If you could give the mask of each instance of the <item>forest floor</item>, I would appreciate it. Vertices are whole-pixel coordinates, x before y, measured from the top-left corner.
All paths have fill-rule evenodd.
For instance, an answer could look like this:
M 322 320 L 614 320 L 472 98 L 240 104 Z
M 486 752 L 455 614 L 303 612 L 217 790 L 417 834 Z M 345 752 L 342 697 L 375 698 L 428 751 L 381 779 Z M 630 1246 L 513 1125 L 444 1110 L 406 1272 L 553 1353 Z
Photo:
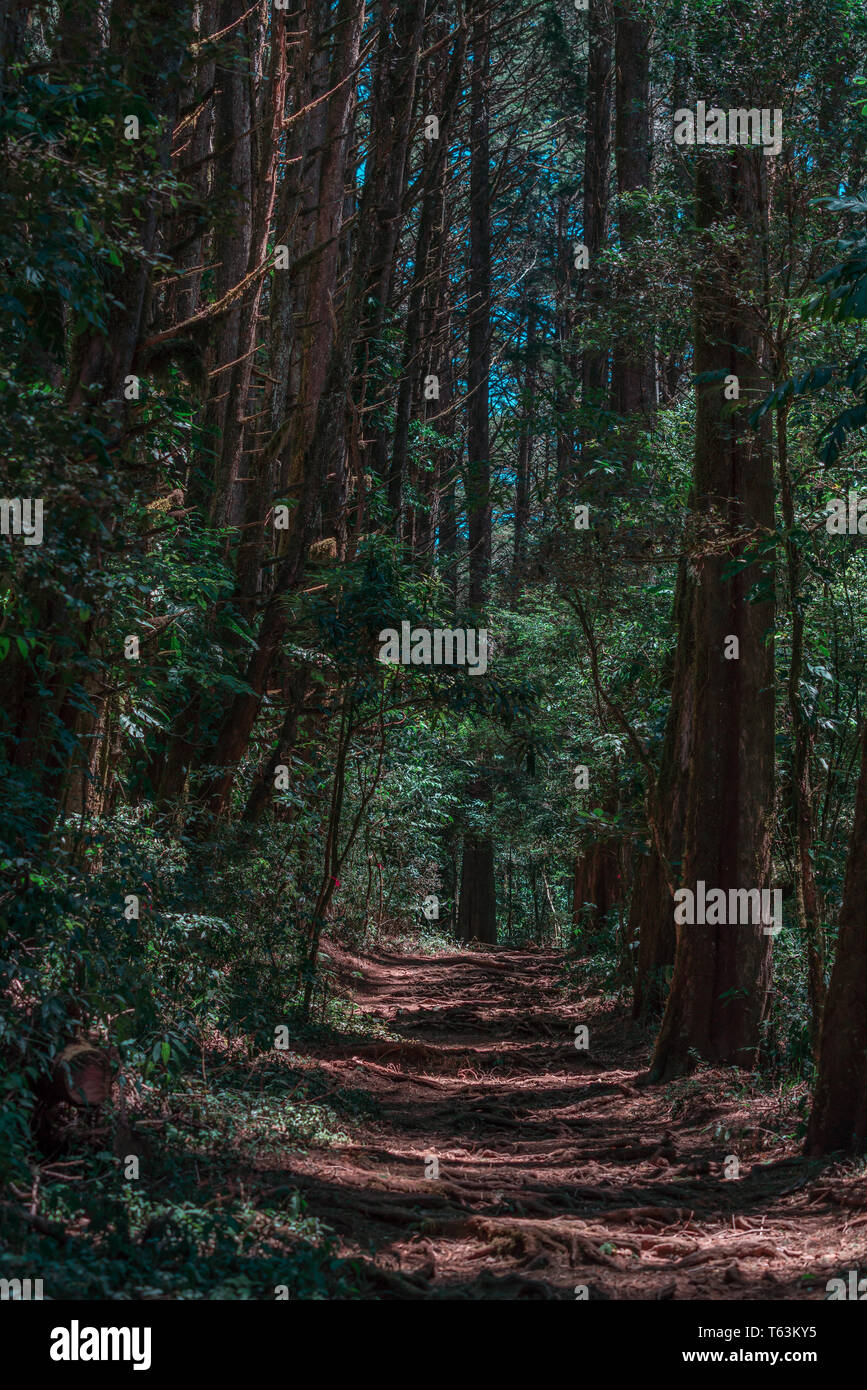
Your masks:
M 684 1299 L 825 1299 L 827 1281 L 867 1261 L 867 1175 L 862 1164 L 807 1161 L 798 1152 L 805 1088 L 762 1089 L 758 1080 L 730 1069 L 705 1069 L 661 1087 L 644 1084 L 652 1035 L 609 996 L 567 997 L 561 953 L 490 948 L 437 956 L 376 953 L 352 959 L 356 1003 L 383 1022 L 395 1040 L 316 1047 L 315 1065 L 337 1086 L 365 1091 L 375 1118 L 352 1125 L 351 1143 L 266 1158 L 256 1179 L 290 1182 L 302 1193 L 306 1210 L 334 1231 L 339 1255 L 359 1263 L 362 1296 L 405 1298 Z M 588 1050 L 575 1049 L 575 1027 L 582 1023 L 590 1030 Z

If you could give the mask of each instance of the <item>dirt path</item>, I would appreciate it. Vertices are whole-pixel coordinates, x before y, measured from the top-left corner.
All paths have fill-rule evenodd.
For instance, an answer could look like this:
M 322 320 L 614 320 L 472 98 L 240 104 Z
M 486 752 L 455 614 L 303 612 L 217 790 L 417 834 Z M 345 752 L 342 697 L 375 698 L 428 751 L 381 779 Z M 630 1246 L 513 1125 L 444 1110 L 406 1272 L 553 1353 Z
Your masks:
M 436 958 L 378 954 L 359 961 L 358 1004 L 385 1020 L 404 1041 L 359 1046 L 348 1055 L 331 1050 L 318 1059 L 338 1083 L 364 1089 L 376 1100 L 382 1120 L 366 1126 L 353 1146 L 312 1151 L 291 1161 L 291 1180 L 303 1191 L 309 1211 L 337 1231 L 343 1254 L 364 1259 L 374 1297 L 577 1298 L 583 1285 L 590 1299 L 825 1299 L 825 1280 L 867 1262 L 867 1181 L 858 1165 L 809 1164 L 797 1155 L 798 1092 L 763 1094 L 735 1071 L 708 1071 L 661 1088 L 643 1085 L 650 1038 L 620 1007 L 596 998 L 568 1001 L 555 953 L 497 949 Z M 589 1027 L 589 1050 L 575 1048 L 575 1027 Z

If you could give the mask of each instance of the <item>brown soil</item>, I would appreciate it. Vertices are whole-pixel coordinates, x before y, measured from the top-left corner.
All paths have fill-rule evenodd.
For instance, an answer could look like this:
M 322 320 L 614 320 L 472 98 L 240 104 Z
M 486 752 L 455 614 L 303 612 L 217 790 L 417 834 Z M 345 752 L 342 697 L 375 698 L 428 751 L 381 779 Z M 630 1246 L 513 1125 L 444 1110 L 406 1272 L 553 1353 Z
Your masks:
M 382 1121 L 365 1125 L 351 1146 L 311 1151 L 291 1159 L 291 1178 L 306 1198 L 307 1210 L 336 1230 L 342 1255 L 359 1259 L 362 1285 L 373 1297 L 577 1298 L 583 1285 L 590 1299 L 824 1299 L 826 1279 L 860 1267 L 867 1240 L 867 1180 L 858 1164 L 825 1164 L 800 1158 L 797 1131 L 805 1089 L 763 1091 L 741 1072 L 710 1068 L 663 1087 L 644 1084 L 652 1036 L 618 1004 L 596 996 L 569 1001 L 555 952 L 489 949 L 442 957 L 375 954 L 357 962 L 356 1001 L 403 1039 L 322 1052 L 318 1062 L 340 1084 L 366 1090 L 377 1102 Z M 574 1047 L 577 1024 L 589 1027 L 589 1050 Z M 740 1163 L 737 1179 L 724 1175 L 730 1155 Z M 425 1177 L 431 1157 L 438 1161 L 439 1176 Z

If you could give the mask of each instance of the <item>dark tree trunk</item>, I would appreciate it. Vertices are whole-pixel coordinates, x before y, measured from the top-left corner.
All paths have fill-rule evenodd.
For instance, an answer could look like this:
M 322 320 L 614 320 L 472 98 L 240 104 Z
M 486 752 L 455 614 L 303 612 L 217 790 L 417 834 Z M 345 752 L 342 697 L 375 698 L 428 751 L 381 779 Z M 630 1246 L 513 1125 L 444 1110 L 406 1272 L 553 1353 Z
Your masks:
M 773 531 L 773 463 L 765 437 L 752 431 L 747 422 L 749 404 L 767 389 L 761 361 L 761 341 L 748 297 L 757 280 L 727 239 L 712 230 L 733 223 L 748 230 L 759 263 L 766 247 L 765 164 L 760 154 L 738 150 L 729 154 L 700 153 L 697 160 L 696 206 L 701 258 L 695 289 L 695 366 L 697 375 L 724 370 L 739 377 L 742 400 L 733 412 L 719 381 L 699 384 L 690 545 L 691 552 L 694 710 L 681 885 L 695 893 L 700 880 L 710 889 L 735 889 L 770 889 L 774 785 L 773 574 L 754 559 L 731 575 L 732 561 L 743 558 L 747 546 Z M 687 1070 L 695 1057 L 745 1066 L 754 1064 L 770 986 L 771 938 L 763 923 L 677 925 L 673 981 L 652 1064 L 652 1077 L 660 1080 Z M 739 657 L 727 660 L 724 653 L 730 636 L 738 639 Z
M 651 181 L 650 25 L 633 0 L 614 0 L 615 36 L 615 146 L 618 194 L 621 200 L 618 215 L 620 246 L 627 257 L 640 227 L 640 217 L 630 205 L 629 196 L 639 190 L 649 190 Z M 612 399 L 614 410 L 626 416 L 641 412 L 647 416 L 654 404 L 655 371 L 653 353 L 639 335 L 638 341 L 619 345 L 614 354 L 612 378 Z
M 401 493 L 409 462 L 409 436 L 413 405 L 424 396 L 420 386 L 426 373 L 422 327 L 425 327 L 438 343 L 436 313 L 424 313 L 432 298 L 435 304 L 443 298 L 445 276 L 432 274 L 437 250 L 442 255 L 442 243 L 447 234 L 444 218 L 447 191 L 449 138 L 461 89 L 465 48 L 465 30 L 461 28 L 448 60 L 448 47 L 444 46 L 426 88 L 427 113 L 439 115 L 439 137 L 430 143 L 422 176 L 423 189 L 413 263 L 413 274 L 406 320 L 403 370 L 397 399 L 391 469 L 388 484 L 388 496 L 396 534 L 401 535 Z M 430 413 L 437 416 L 442 409 L 442 379 L 446 364 L 429 357 L 426 369 L 440 379 L 440 402 L 432 402 Z M 432 277 L 434 281 L 433 290 L 428 283 Z
M 585 116 L 586 126 L 584 163 L 583 240 L 589 254 L 589 267 L 583 276 L 585 316 L 590 322 L 594 315 L 594 306 L 602 292 L 598 268 L 599 257 L 608 238 L 610 222 L 612 73 L 612 17 L 609 0 L 591 4 L 589 12 L 589 53 Z M 608 373 L 608 354 L 606 350 L 595 349 L 584 352 L 582 362 L 582 393 L 585 404 L 599 404 L 607 385 Z
M 470 250 L 468 282 L 468 379 L 466 484 L 469 540 L 469 607 L 482 612 L 488 598 L 491 553 L 490 446 L 489 434 L 491 241 L 489 117 L 490 45 L 488 16 L 474 21 L 471 93 Z
M 787 536 L 785 548 L 791 622 L 791 649 L 787 686 L 788 704 L 792 730 L 792 761 L 788 801 L 795 865 L 795 897 L 799 928 L 806 948 L 808 970 L 807 977 L 810 1012 L 810 1034 L 815 1055 L 818 1050 L 825 997 L 825 943 L 823 925 L 823 905 L 814 867 L 815 816 L 811 766 L 814 734 L 801 692 L 805 651 L 806 601 L 802 589 L 802 558 L 800 542 L 795 533 L 795 509 L 788 455 L 787 404 L 782 404 L 776 411 L 777 454 L 779 467 L 781 509 Z M 780 373 L 781 380 L 789 376 L 785 367 Z
M 496 892 L 495 887 L 493 845 L 488 837 L 464 836 L 457 936 L 460 940 L 494 944 L 496 940 Z
M 648 853 L 638 860 L 631 906 L 628 937 L 637 944 L 634 987 L 634 1016 L 642 1016 L 659 1011 L 666 998 L 669 972 L 674 963 L 675 943 L 672 891 L 673 880 L 679 876 L 694 719 L 692 584 L 688 578 L 686 562 L 680 564 L 675 602 L 677 639 L 671 695 L 659 771 L 654 788 L 647 792 L 647 815 L 651 830 Z M 664 847 L 665 861 L 661 858 L 657 845 Z
M 381 359 L 383 332 L 389 316 L 406 181 L 409 141 L 415 106 L 417 72 L 426 12 L 423 0 L 406 0 L 401 4 L 380 0 L 380 30 L 372 98 L 371 133 L 360 216 L 359 253 L 368 267 L 362 319 L 356 349 L 362 394 L 359 408 L 372 409 L 364 432 L 370 440 L 364 461 L 354 461 L 355 472 L 372 471 L 388 483 L 393 510 L 395 505 L 393 472 L 388 458 L 388 436 L 382 414 L 391 395 L 391 378 Z M 338 474 L 331 490 L 330 508 L 341 555 L 345 546 L 345 524 L 349 474 L 335 462 Z
M 442 488 L 439 507 L 438 552 L 443 579 L 449 593 L 451 612 L 455 613 L 457 607 L 458 567 L 457 511 L 456 502 L 456 479 L 460 465 L 460 441 L 456 438 L 454 448 L 444 448 L 439 461 L 439 471 Z M 445 416 L 440 423 L 440 432 L 448 436 L 455 437 L 455 418 L 451 409 L 453 392 L 451 363 L 447 352 L 445 365 L 441 380 L 440 404 Z M 451 331 L 450 318 L 446 321 L 446 342 L 450 345 Z
M 217 13 L 218 30 L 230 30 L 223 41 L 215 67 L 214 179 L 223 204 L 220 225 L 213 239 L 214 287 L 218 301 L 240 283 L 247 271 L 251 241 L 250 212 L 253 180 L 251 74 L 253 15 L 241 20 L 249 7 L 241 0 L 220 0 Z M 224 525 L 231 517 L 235 483 L 230 453 L 224 433 L 230 408 L 240 409 L 240 402 L 229 402 L 230 371 L 223 370 L 238 357 L 243 305 L 236 301 L 213 326 L 207 361 L 208 372 L 218 372 L 209 378 L 209 397 L 204 413 L 204 450 L 195 464 L 191 499 L 196 503 L 207 500 L 215 524 Z
M 486 14 L 475 20 L 472 27 L 470 229 L 468 364 L 468 400 L 466 484 L 469 546 L 469 607 L 481 616 L 489 596 L 491 556 L 491 524 L 489 415 L 491 250 L 489 103 L 490 61 L 490 17 Z M 496 942 L 496 900 L 494 886 L 494 845 L 489 836 L 469 834 L 464 838 L 458 929 L 460 939 L 492 943 Z M 488 803 L 492 793 L 486 778 L 480 778 L 470 787 L 469 795 Z
M 533 442 L 534 419 L 536 404 L 536 311 L 532 306 L 528 308 L 525 347 L 524 401 L 521 430 L 517 446 L 514 533 L 511 583 L 513 590 L 517 590 L 522 578 L 525 565 L 530 514 L 530 470 Z
M 622 842 L 615 840 L 600 840 L 573 860 L 573 901 L 572 916 L 574 925 L 597 932 L 613 908 L 623 901 L 625 893 L 624 854 Z M 584 909 L 586 905 L 592 905 L 593 910 L 590 922 L 585 919 Z
M 280 453 L 277 482 L 280 495 L 296 496 L 301 486 L 303 461 L 316 421 L 333 345 L 334 307 L 337 297 L 349 149 L 353 120 L 353 89 L 346 77 L 358 60 L 362 18 L 357 0 L 345 0 L 339 11 L 331 63 L 315 46 L 308 60 L 310 72 L 296 75 L 296 102 L 318 102 L 305 118 L 292 127 L 290 153 L 301 165 L 297 188 L 290 176 L 281 200 L 279 226 L 286 234 L 299 268 L 280 276 L 272 312 L 274 341 L 286 343 L 287 332 L 293 334 L 288 379 L 279 374 L 270 426 L 276 434 L 288 417 L 290 424 L 287 443 Z M 329 23 L 329 6 L 311 4 L 311 22 L 317 33 Z
M 286 629 L 286 596 L 297 588 L 303 576 L 307 553 L 323 498 L 328 494 L 327 478 L 337 459 L 342 459 L 348 382 L 351 378 L 353 331 L 358 321 L 369 262 L 370 247 L 365 240 L 358 249 L 353 266 L 353 275 L 339 315 L 336 336 L 332 330 L 334 282 L 320 281 L 316 290 L 311 287 L 308 307 L 315 298 L 320 312 L 315 346 L 306 363 L 318 384 L 323 355 L 327 365 L 316 395 L 315 423 L 293 446 L 303 450 L 300 459 L 288 462 L 288 485 L 293 495 L 299 495 L 272 592 L 264 611 L 255 650 L 248 663 L 244 678 L 249 690 L 234 697 L 207 761 L 220 769 L 204 792 L 208 815 L 201 822 L 200 833 L 206 833 L 210 817 L 221 817 L 227 810 L 237 767 L 248 745 L 271 668 Z M 321 184 L 323 198 L 332 211 L 343 204 L 351 84 L 347 79 L 358 59 L 363 7 L 358 0 L 340 0 L 337 46 L 332 67 L 334 102 L 329 113 L 329 129 L 334 135 L 324 156 Z M 336 277 L 336 251 L 331 266 Z
M 822 1024 L 817 1082 L 805 1145 L 805 1154 L 819 1155 L 836 1151 L 859 1152 L 867 1145 L 867 720 L 863 726 L 861 764 L 852 833 L 849 848 L 837 948 Z
M 296 743 L 298 726 L 304 699 L 310 687 L 310 677 L 308 667 L 296 669 L 288 683 L 288 703 L 278 736 L 269 756 L 264 762 L 254 778 L 242 818 L 245 822 L 255 822 L 259 820 L 271 804 L 274 795 L 276 770 L 279 765 L 285 764 Z

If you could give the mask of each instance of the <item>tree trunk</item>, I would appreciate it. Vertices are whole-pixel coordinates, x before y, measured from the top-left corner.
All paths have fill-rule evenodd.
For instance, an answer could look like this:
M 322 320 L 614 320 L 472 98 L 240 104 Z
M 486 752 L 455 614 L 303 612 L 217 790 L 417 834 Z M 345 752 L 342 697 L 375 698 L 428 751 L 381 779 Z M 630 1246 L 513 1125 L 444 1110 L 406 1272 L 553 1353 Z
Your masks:
M 724 370 L 739 377 L 742 401 L 733 412 L 718 380 L 698 384 L 690 569 L 692 573 L 694 724 L 685 820 L 682 886 L 696 894 L 700 883 L 728 894 L 731 889 L 770 889 L 774 786 L 774 728 L 772 571 L 745 556 L 746 548 L 773 532 L 773 459 L 765 438 L 747 426 L 749 403 L 765 393 L 760 337 L 749 305 L 750 275 L 724 227 L 746 228 L 759 260 L 766 244 L 764 162 L 760 154 L 738 150 L 729 154 L 699 153 L 696 176 L 697 225 L 704 245 L 695 287 L 695 365 L 697 375 Z M 771 976 L 771 938 L 764 922 L 724 924 L 677 924 L 674 975 L 650 1073 L 657 1081 L 684 1072 L 696 1058 L 750 1067 L 755 1061 Z M 736 660 L 725 657 L 733 636 L 739 644 Z
M 787 537 L 785 548 L 792 630 L 787 690 L 792 732 L 792 761 L 789 794 L 789 817 L 794 845 L 796 904 L 799 928 L 805 944 L 808 967 L 808 994 L 810 1009 L 810 1033 L 814 1054 L 818 1052 L 825 995 L 825 944 L 822 922 L 823 910 L 813 862 L 815 822 L 811 767 L 813 733 L 801 694 L 801 681 L 803 672 L 806 601 L 801 589 L 802 562 L 800 545 L 795 533 L 794 501 L 789 467 L 787 423 L 788 406 L 785 402 L 776 411 L 777 454 L 779 463 L 781 508 Z M 782 380 L 789 376 L 785 364 L 779 374 Z
M 588 18 L 589 50 L 585 120 L 586 127 L 584 161 L 583 238 L 589 254 L 589 266 L 583 277 L 585 315 L 590 322 L 595 313 L 594 305 L 601 295 L 597 262 L 608 238 L 610 219 L 611 114 L 612 104 L 612 44 L 610 0 L 602 0 L 591 5 Z M 585 405 L 601 404 L 608 377 L 608 354 L 607 350 L 593 349 L 584 352 L 582 362 L 582 397 Z
M 838 942 L 822 1024 L 817 1082 L 805 1145 L 805 1154 L 819 1155 L 836 1151 L 859 1152 L 867 1145 L 867 720 L 862 730 L 862 755 L 853 826 L 848 855 Z
M 524 399 L 521 430 L 517 446 L 514 535 L 511 580 L 512 590 L 517 592 L 522 579 L 525 565 L 530 514 L 530 468 L 532 455 L 534 420 L 536 401 L 536 312 L 534 306 L 529 306 L 527 312 L 525 355 Z
M 623 900 L 624 889 L 621 841 L 608 841 L 596 842 L 584 853 L 575 857 L 573 865 L 573 924 L 577 927 L 587 927 L 583 912 L 585 905 L 592 905 L 594 910 L 590 928 L 594 931 L 601 927 L 611 909 Z
M 356 410 L 369 412 L 364 431 L 369 440 L 364 463 L 354 460 L 356 472 L 371 471 L 388 483 L 394 510 L 394 480 L 388 457 L 388 436 L 382 412 L 386 409 L 392 388 L 390 372 L 381 361 L 384 332 L 389 316 L 406 181 L 409 142 L 415 105 L 417 72 L 425 19 L 424 0 L 381 0 L 376 72 L 372 87 L 372 109 L 360 222 L 358 253 L 368 268 L 361 324 L 356 347 L 361 394 Z M 336 479 L 331 491 L 330 508 L 341 555 L 345 547 L 346 498 L 350 477 L 335 459 Z
M 491 562 L 491 524 L 489 415 L 491 252 L 489 115 L 490 51 L 489 14 L 474 20 L 472 32 L 470 216 L 468 371 L 468 401 L 466 485 L 469 541 L 469 607 L 481 615 L 488 600 Z M 489 836 L 469 833 L 464 838 L 458 929 L 460 939 L 496 943 L 496 900 L 494 880 L 494 845 Z M 469 790 L 469 796 L 490 803 L 491 787 L 485 778 L 478 778 Z
M 302 451 L 298 458 L 290 458 L 286 474 L 290 492 L 300 492 L 271 596 L 263 613 L 256 648 L 247 665 L 244 680 L 249 690 L 234 697 L 207 761 L 220 769 L 205 790 L 206 817 L 201 822 L 200 833 L 207 833 L 210 817 L 221 817 L 227 810 L 237 767 L 247 747 L 271 668 L 287 625 L 286 599 L 300 584 L 321 501 L 327 494 L 327 474 L 343 456 L 344 423 L 347 404 L 347 384 L 351 378 L 352 344 L 367 276 L 366 252 L 363 244 L 354 259 L 353 274 L 334 334 L 333 290 L 321 283 L 322 301 L 314 352 L 307 360 L 308 369 L 318 383 L 323 353 L 327 366 L 316 396 L 315 422 L 303 437 L 290 436 L 294 447 Z M 351 83 L 349 79 L 358 58 L 363 11 L 361 0 L 340 0 L 337 30 L 338 36 L 332 69 L 334 96 L 327 129 L 334 135 L 323 158 L 322 191 L 332 209 L 343 204 Z M 309 303 L 320 294 L 311 287 Z M 336 252 L 332 267 L 336 277 Z
M 448 46 L 444 47 L 431 76 L 426 92 L 426 112 L 439 116 L 439 136 L 429 143 L 422 177 L 423 189 L 413 263 L 413 274 L 406 320 L 404 358 L 396 409 L 391 469 L 388 484 L 388 496 L 396 535 L 401 535 L 401 494 L 409 463 L 409 436 L 413 402 L 421 400 L 423 393 L 419 388 L 425 373 L 422 338 L 424 322 L 438 346 L 440 341 L 435 313 L 424 313 L 432 300 L 435 308 L 448 288 L 447 277 L 441 274 L 432 275 L 437 249 L 442 259 L 442 243 L 447 236 L 444 214 L 447 190 L 449 138 L 461 90 L 465 45 L 465 31 L 462 27 L 458 34 L 449 61 Z M 440 394 L 445 365 L 435 360 L 428 363 L 429 371 L 440 379 Z M 434 401 L 430 414 L 438 414 L 442 406 Z M 432 277 L 434 281 L 433 288 L 427 283 Z
M 651 169 L 650 27 L 646 18 L 642 17 L 634 0 L 614 0 L 616 81 L 615 88 L 615 147 L 618 192 L 621 201 L 618 216 L 620 246 L 627 258 L 640 227 L 640 217 L 629 203 L 629 195 L 650 188 Z M 612 378 L 613 409 L 626 417 L 641 412 L 648 415 L 654 403 L 655 374 L 653 353 L 642 340 L 640 320 L 635 326 L 639 334 L 638 342 L 621 344 L 615 349 Z
M 476 941 L 487 944 L 496 944 L 496 899 L 493 846 L 488 837 L 478 837 L 468 834 L 464 838 L 457 936 L 462 941 Z
M 661 858 L 652 834 L 647 854 L 638 861 L 631 906 L 628 935 L 637 946 L 635 969 L 633 1014 L 637 1017 L 657 1012 L 665 1002 L 675 950 L 672 890 L 673 879 L 679 875 L 693 734 L 694 714 L 692 583 L 688 576 L 686 562 L 680 562 L 675 603 L 677 639 L 671 695 L 659 771 L 655 786 L 647 795 L 648 822 L 654 816 L 660 844 L 665 847 L 666 863 Z

